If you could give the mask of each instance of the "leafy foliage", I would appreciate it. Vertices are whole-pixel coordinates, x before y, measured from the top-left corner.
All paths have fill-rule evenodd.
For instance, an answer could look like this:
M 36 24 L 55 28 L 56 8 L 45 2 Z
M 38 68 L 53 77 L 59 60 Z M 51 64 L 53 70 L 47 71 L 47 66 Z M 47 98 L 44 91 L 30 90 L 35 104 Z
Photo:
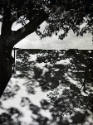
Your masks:
M 44 31 L 41 32 L 39 28 L 39 26 L 36 32 L 41 38 L 48 36 L 50 36 L 54 33 L 59 36 L 60 39 L 62 39 L 66 37 L 69 31 L 69 30 L 73 30 L 74 33 L 78 36 L 78 35 L 82 35 L 87 32 L 89 32 L 93 34 L 93 1 L 89 0 L 52 0 L 36 0 L 38 1 L 32 0 L 12 0 L 6 0 L 6 1 L 1 0 L 0 3 L 0 11 L 1 15 L 3 15 L 6 7 L 9 8 L 10 8 L 11 15 L 10 20 L 15 21 L 22 24 L 23 26 L 26 25 L 26 20 L 32 21 L 36 19 L 37 16 L 37 19 L 39 14 L 40 16 L 41 12 L 43 16 L 46 12 L 49 18 L 45 19 L 47 23 L 47 25 L 44 30 Z M 79 27 L 84 24 L 86 24 L 81 28 Z M 23 18 L 20 17 L 23 16 Z M 60 34 L 59 32 L 60 30 Z

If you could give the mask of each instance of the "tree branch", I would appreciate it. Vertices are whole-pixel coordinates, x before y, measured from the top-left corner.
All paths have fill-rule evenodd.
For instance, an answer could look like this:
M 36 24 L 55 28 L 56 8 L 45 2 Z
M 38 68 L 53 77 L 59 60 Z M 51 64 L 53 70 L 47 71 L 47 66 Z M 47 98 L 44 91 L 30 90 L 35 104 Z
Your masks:
M 44 14 L 43 15 L 39 15 L 39 17 L 38 17 L 24 26 L 24 27 L 16 31 L 12 31 L 10 35 L 7 39 L 7 45 L 10 49 L 11 48 L 17 43 L 28 35 L 35 31 L 40 24 L 45 20 L 46 20 L 47 17 L 48 19 L 48 15 Z

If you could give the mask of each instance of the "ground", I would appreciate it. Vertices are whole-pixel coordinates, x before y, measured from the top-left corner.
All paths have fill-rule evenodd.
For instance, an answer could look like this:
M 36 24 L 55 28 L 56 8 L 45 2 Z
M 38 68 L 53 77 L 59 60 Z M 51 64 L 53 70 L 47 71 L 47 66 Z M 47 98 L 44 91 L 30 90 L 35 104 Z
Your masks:
M 93 125 L 93 107 L 92 103 L 93 99 L 93 80 L 92 76 L 93 72 L 93 51 L 89 50 L 82 50 L 64 50 L 60 51 L 52 50 L 23 50 L 19 49 L 21 50 L 16 50 L 16 63 L 15 72 L 14 72 L 2 97 L 0 100 L 0 125 Z

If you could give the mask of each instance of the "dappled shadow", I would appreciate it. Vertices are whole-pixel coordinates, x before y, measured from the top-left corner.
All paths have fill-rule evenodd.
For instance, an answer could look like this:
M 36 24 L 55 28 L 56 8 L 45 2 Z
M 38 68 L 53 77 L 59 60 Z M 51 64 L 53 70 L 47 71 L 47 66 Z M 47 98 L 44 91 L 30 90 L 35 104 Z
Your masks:
M 2 125 L 5 125 L 6 123 L 10 125 L 45 125 L 79 125 L 77 124 L 83 125 L 87 124 L 89 125 L 93 124 L 93 107 L 92 103 L 93 97 L 93 80 L 92 73 L 93 51 L 84 51 L 74 50 L 62 51 L 58 51 L 50 50 L 52 51 L 44 50 L 18 50 L 17 52 L 16 67 L 16 72 L 11 79 L 9 84 L 4 93 L 1 100 L 0 109 L 1 110 L 0 117 Z M 83 90 L 84 85 L 86 89 L 86 91 L 83 91 Z
M 22 113 L 17 109 L 13 107 L 9 108 L 11 109 L 7 109 L 7 113 L 3 112 L 5 113 L 0 114 L 0 124 L 3 125 L 21 125 L 21 124 L 20 120 L 19 120 L 22 115 Z

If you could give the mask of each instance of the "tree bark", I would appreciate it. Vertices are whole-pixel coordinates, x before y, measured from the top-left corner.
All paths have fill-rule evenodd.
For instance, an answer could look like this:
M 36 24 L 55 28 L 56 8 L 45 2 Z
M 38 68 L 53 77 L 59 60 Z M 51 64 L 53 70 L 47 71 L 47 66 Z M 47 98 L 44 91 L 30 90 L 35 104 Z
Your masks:
M 3 93 L 4 89 L 5 89 L 10 78 L 12 74 L 12 64 L 10 60 L 4 50 L 5 50 L 3 45 L 2 42 L 4 42 L 1 36 L 0 41 L 0 97 Z
M 10 78 L 12 73 L 12 63 L 10 57 L 11 59 L 11 49 L 8 49 L 6 45 L 7 41 L 6 40 L 10 34 L 11 33 L 11 29 L 12 23 L 10 20 L 11 16 L 10 8 L 9 7 L 5 7 L 4 10 L 3 19 L 1 31 L 0 42 L 0 96 L 1 96 L 4 90 L 5 89 Z

